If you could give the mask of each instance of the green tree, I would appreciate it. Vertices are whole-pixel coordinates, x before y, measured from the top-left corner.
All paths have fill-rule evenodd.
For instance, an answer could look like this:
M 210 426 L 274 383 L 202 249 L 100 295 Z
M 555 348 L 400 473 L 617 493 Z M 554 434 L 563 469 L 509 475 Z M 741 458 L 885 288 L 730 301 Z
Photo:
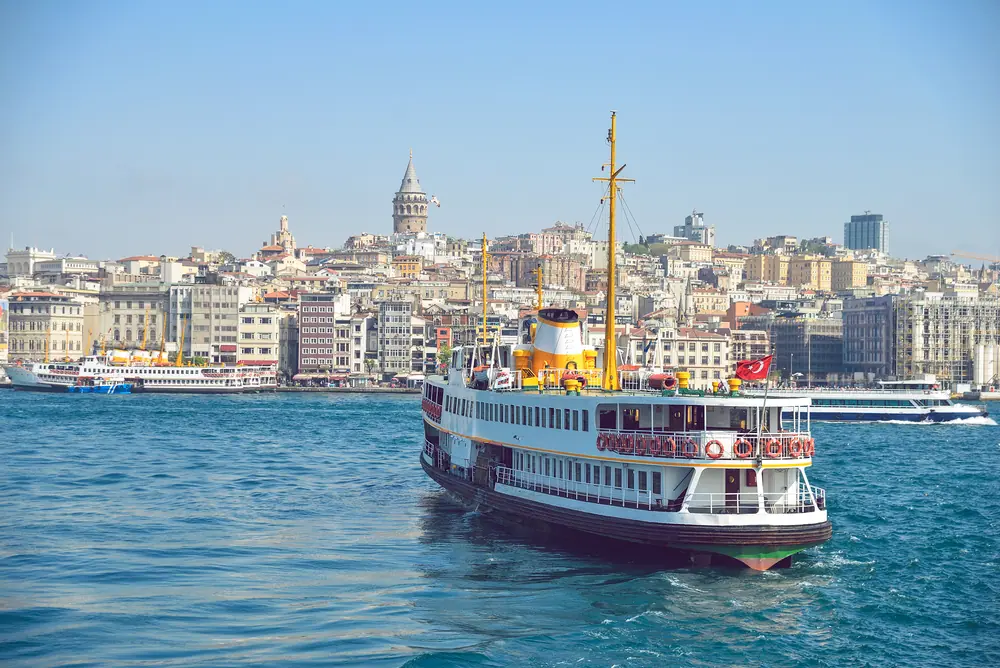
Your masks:
M 231 264 L 235 264 L 236 258 L 231 252 L 223 250 L 218 255 L 218 263 L 224 265 Z
M 439 349 L 437 355 L 438 362 L 443 365 L 449 364 L 452 352 L 451 346 L 444 342 Z

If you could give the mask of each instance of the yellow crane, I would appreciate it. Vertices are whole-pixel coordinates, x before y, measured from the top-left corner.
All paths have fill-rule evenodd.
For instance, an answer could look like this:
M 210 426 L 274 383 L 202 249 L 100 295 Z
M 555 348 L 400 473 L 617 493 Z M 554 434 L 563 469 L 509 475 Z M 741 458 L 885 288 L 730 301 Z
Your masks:
M 183 366 L 183 351 L 184 337 L 186 326 L 186 318 L 182 315 L 181 322 L 181 329 L 179 339 L 179 343 L 177 356 L 176 361 L 176 366 L 179 367 Z
M 159 353 L 157 361 L 157 365 L 163 365 L 164 363 L 165 331 L 166 327 L 164 326 L 161 330 L 161 339 L 159 349 Z
M 990 256 L 971 253 L 957 250 L 954 250 L 949 254 L 953 257 L 957 257 L 993 263 L 1000 263 L 1000 257 Z

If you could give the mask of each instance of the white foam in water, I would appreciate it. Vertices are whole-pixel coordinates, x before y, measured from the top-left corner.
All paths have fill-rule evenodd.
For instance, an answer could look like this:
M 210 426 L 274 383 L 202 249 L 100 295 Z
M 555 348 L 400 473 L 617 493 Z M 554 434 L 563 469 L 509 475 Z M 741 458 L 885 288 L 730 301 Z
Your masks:
M 983 426 L 997 426 L 998 424 L 995 420 L 989 417 L 981 416 L 975 416 L 966 418 L 957 418 L 953 420 L 936 422 L 929 420 L 918 421 L 898 420 L 892 420 L 876 421 L 880 424 L 917 425 L 960 425 Z

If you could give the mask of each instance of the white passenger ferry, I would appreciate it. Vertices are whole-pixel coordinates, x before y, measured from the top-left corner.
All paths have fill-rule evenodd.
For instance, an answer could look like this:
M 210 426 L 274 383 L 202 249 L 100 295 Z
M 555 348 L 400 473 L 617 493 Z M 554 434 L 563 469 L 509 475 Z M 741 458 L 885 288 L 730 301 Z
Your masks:
M 597 351 L 583 345 L 582 324 L 576 311 L 541 307 L 536 312 L 525 315 L 521 325 L 531 342 L 512 346 L 476 346 L 455 348 L 448 375 L 428 378 L 423 395 L 424 445 L 420 462 L 428 476 L 463 500 L 503 519 L 546 530 L 565 531 L 588 540 L 596 538 L 687 551 L 700 563 L 735 559 L 758 571 L 790 563 L 792 554 L 830 539 L 825 490 L 811 485 L 807 473 L 816 449 L 809 430 L 809 399 L 741 397 L 739 379 L 730 380 L 727 394 L 715 395 L 687 389 L 687 373 L 619 372 L 615 354 L 605 355 L 602 369 L 596 368 Z M 614 207 L 610 217 L 607 322 L 614 322 Z M 614 203 L 618 178 L 614 162 L 615 118 L 612 114 L 609 200 Z M 616 351 L 613 327 L 607 328 L 605 350 Z M 790 430 L 782 429 L 781 411 L 791 414 Z
M 948 422 L 989 415 L 984 407 L 953 402 L 948 391 L 941 390 L 933 376 L 929 378 L 897 381 L 882 381 L 878 389 L 826 388 L 809 389 L 771 390 L 769 396 L 793 397 L 807 397 L 812 401 L 812 419 L 823 421 L 873 422 L 878 421 Z
M 6 366 L 5 370 L 15 390 L 48 391 L 65 392 L 82 377 L 119 376 L 132 385 L 132 392 L 177 393 L 235 393 L 274 390 L 277 386 L 276 369 L 272 366 L 177 366 L 154 363 L 149 354 L 141 356 L 118 350 L 103 355 L 87 356 L 80 362 L 43 362 Z

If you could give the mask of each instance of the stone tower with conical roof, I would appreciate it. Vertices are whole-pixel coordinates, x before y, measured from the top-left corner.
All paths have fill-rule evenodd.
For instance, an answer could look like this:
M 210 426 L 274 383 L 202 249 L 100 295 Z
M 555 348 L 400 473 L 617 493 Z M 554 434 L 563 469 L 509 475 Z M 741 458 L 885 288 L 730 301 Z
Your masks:
M 410 158 L 399 189 L 393 200 L 393 228 L 395 233 L 413 233 L 426 231 L 428 214 L 428 200 L 426 194 L 421 187 L 413 163 L 411 150 Z

